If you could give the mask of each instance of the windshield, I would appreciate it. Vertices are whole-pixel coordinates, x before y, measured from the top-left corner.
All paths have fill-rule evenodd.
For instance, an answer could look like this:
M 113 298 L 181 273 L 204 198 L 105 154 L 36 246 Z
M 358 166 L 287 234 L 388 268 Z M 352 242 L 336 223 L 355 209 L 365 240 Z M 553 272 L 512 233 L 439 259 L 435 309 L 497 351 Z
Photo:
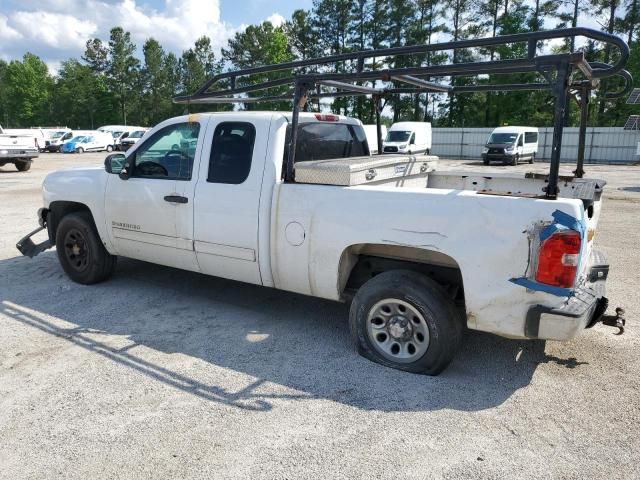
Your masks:
M 116 132 L 112 132 L 112 137 L 115 139 L 119 138 L 122 134 L 124 132 L 120 131 L 114 131 Z
M 389 131 L 385 140 L 387 142 L 407 142 L 412 132 L 410 131 Z
M 57 139 L 63 136 L 66 132 L 64 131 L 56 131 L 58 132 L 53 132 L 50 137 L 52 139 Z
M 86 138 L 85 136 L 77 136 L 73 138 L 69 141 L 78 143 L 80 142 L 84 142 Z
M 494 144 L 510 144 L 514 143 L 518 136 L 518 133 L 492 133 L 487 143 Z
M 142 131 L 136 131 L 131 134 L 130 134 L 128 138 L 141 138 L 144 134 L 146 132 Z

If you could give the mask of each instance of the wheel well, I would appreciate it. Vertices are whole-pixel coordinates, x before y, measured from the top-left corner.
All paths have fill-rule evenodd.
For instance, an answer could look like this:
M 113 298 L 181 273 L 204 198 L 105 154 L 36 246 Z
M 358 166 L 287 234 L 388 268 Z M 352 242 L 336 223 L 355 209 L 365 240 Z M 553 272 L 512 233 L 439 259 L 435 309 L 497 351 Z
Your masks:
M 340 265 L 339 286 L 342 296 L 347 299 L 351 298 L 360 287 L 370 279 L 383 272 L 394 270 L 408 270 L 418 272 L 430 278 L 443 287 L 458 306 L 464 307 L 464 296 L 463 281 L 459 265 L 452 257 L 437 251 L 411 247 L 378 244 L 359 244 L 347 248 L 342 255 Z
M 64 201 L 55 201 L 50 204 L 49 211 L 47 218 L 47 227 L 49 238 L 52 242 L 55 242 L 55 238 L 58 226 L 63 217 L 70 213 L 81 212 L 87 212 L 90 216 L 95 225 L 95 223 L 89 207 L 84 204 L 78 202 Z

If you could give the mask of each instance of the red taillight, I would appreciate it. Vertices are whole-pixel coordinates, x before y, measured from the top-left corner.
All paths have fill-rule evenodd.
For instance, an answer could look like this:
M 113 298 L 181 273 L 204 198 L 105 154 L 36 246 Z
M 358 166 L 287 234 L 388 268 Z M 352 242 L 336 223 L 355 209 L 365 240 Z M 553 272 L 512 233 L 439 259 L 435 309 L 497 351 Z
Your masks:
M 315 113 L 315 118 L 320 121 L 336 121 L 340 120 L 338 115 L 328 114 L 323 114 Z
M 565 288 L 571 288 L 574 284 L 576 274 L 578 265 L 581 242 L 581 238 L 578 232 L 571 230 L 564 230 L 553 234 L 542 242 L 540 249 L 536 274 L 535 278 L 537 282 Z

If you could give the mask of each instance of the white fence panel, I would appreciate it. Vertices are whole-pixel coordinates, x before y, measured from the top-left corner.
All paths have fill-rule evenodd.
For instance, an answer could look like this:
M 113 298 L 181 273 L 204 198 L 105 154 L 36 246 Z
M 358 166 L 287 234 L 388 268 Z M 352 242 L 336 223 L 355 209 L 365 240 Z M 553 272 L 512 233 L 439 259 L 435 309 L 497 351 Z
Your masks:
M 585 145 L 585 163 L 628 163 L 640 161 L 640 131 L 626 131 L 619 127 L 588 127 Z M 441 157 L 462 158 L 480 158 L 482 150 L 493 128 L 434 128 L 432 153 Z M 561 161 L 570 162 L 575 162 L 577 158 L 578 136 L 579 129 L 575 127 L 564 128 L 561 155 Z M 539 128 L 539 146 L 538 159 L 548 159 L 551 155 L 553 128 Z

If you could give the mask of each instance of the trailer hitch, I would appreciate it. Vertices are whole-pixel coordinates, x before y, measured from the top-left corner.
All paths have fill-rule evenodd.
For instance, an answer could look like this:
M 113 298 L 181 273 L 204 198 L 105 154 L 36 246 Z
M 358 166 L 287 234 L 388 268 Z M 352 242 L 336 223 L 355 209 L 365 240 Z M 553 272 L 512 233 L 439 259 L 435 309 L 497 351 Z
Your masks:
M 615 335 L 622 335 L 624 332 L 624 328 L 626 323 L 625 314 L 625 310 L 619 307 L 615 309 L 615 315 L 603 315 L 600 319 L 603 325 L 611 326 L 620 329 Z

